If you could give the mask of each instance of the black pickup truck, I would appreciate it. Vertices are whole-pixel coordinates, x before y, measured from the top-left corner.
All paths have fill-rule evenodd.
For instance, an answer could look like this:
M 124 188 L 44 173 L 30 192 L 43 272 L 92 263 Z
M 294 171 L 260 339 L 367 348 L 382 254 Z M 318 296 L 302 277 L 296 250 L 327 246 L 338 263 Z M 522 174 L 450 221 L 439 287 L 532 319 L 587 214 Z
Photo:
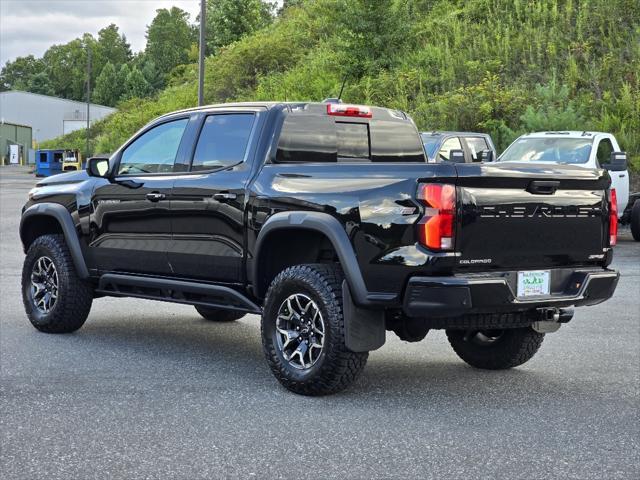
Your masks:
M 42 332 L 67 333 L 82 327 L 95 297 L 104 296 L 134 297 L 193 305 L 206 320 L 222 322 L 240 319 L 246 312 L 261 315 L 262 342 L 267 361 L 277 379 L 293 392 L 309 395 L 331 394 L 349 385 L 363 369 L 369 352 L 383 346 L 387 330 L 410 342 L 422 340 L 430 329 L 445 329 L 452 347 L 463 360 L 476 368 L 503 369 L 523 364 L 535 354 L 545 335 L 573 317 L 572 307 L 597 304 L 613 296 L 619 273 L 609 269 L 616 229 L 607 172 L 563 165 L 427 162 L 420 137 L 411 119 L 399 110 L 334 103 L 245 103 L 208 106 L 165 115 L 146 125 L 109 158 L 91 158 L 86 171 L 63 174 L 38 182 L 23 210 L 20 233 L 26 255 L 22 276 L 23 303 L 31 323 Z

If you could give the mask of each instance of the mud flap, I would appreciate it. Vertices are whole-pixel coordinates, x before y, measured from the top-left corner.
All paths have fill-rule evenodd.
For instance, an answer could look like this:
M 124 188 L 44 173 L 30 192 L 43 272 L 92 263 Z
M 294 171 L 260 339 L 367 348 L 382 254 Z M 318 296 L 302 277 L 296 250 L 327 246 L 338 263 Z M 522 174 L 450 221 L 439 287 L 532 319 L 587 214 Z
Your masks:
M 376 310 L 371 310 L 360 308 L 354 304 L 347 282 L 343 281 L 342 285 L 343 301 L 343 311 L 345 327 L 345 342 L 348 349 L 354 352 L 365 352 L 375 350 L 384 345 L 386 335 L 384 310 L 380 309 Z

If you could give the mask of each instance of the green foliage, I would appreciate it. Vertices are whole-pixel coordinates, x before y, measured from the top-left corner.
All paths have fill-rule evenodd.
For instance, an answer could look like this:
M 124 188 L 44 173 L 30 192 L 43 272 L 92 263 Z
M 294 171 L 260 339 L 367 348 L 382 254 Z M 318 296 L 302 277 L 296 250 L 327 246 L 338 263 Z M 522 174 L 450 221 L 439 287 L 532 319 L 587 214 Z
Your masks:
M 131 61 L 132 57 L 130 46 L 126 39 L 125 35 L 119 33 L 119 28 L 115 24 L 112 24 L 100 30 L 98 34 L 97 57 L 97 65 L 103 68 L 107 63 L 111 63 L 117 70 L 121 65 Z
M 57 95 L 62 97 L 81 101 L 86 99 L 86 78 L 88 55 L 88 50 L 91 49 L 92 58 L 96 60 L 97 43 L 91 35 L 85 34 L 82 39 L 76 39 L 62 45 L 54 45 L 46 51 L 43 57 L 52 86 Z M 92 84 L 99 73 L 93 68 Z
M 194 38 L 193 31 L 188 22 L 189 17 L 188 13 L 176 7 L 169 9 L 158 9 L 156 16 L 147 29 L 147 43 L 145 53 L 148 59 L 153 62 L 158 70 L 164 75 L 168 74 L 175 67 L 186 62 L 188 58 L 188 52 Z
M 18 57 L 12 62 L 7 62 L 0 74 L 0 91 L 11 90 L 28 90 L 29 83 L 32 76 L 44 72 L 46 65 L 41 59 L 36 59 L 32 54 L 25 57 Z
M 561 130 L 587 130 L 589 125 L 583 113 L 585 109 L 577 99 L 569 98 L 569 88 L 565 85 L 558 87 L 553 80 L 548 86 L 537 85 L 533 98 L 534 102 L 529 104 L 524 113 L 520 118 L 522 126 L 526 131 Z
M 119 81 L 118 73 L 115 66 L 109 61 L 103 68 L 96 81 L 95 87 L 93 91 L 92 101 L 98 104 L 109 106 L 115 106 L 122 94 L 122 85 Z
M 54 91 L 48 76 L 46 72 L 41 72 L 33 75 L 29 77 L 29 82 L 26 89 L 30 92 L 45 95 L 53 95 Z
M 220 48 L 239 40 L 245 36 L 268 25 L 272 20 L 273 4 L 260 0 L 208 0 L 207 5 L 206 28 L 207 36 L 207 50 L 211 53 L 217 52 Z
M 347 79 L 343 100 L 382 105 L 407 110 L 421 130 L 447 129 L 487 131 L 501 150 L 522 132 L 537 130 L 597 129 L 614 133 L 636 169 L 640 170 L 640 3 L 635 0 L 418 0 L 299 0 L 288 2 L 271 23 L 220 48 L 206 62 L 205 97 L 211 103 L 238 100 L 318 100 L 338 94 L 345 75 Z M 157 115 L 196 104 L 197 65 L 172 63 L 170 71 L 155 66 L 164 76 L 168 71 L 168 88 L 149 100 L 131 100 L 119 105 L 120 111 L 104 122 L 95 132 L 100 152 L 112 151 L 146 122 Z M 192 44 L 185 42 L 181 49 L 188 50 Z
M 126 77 L 124 88 L 124 93 L 121 100 L 127 100 L 133 98 L 142 98 L 146 96 L 150 90 L 150 86 L 141 71 L 135 66 L 134 66 Z

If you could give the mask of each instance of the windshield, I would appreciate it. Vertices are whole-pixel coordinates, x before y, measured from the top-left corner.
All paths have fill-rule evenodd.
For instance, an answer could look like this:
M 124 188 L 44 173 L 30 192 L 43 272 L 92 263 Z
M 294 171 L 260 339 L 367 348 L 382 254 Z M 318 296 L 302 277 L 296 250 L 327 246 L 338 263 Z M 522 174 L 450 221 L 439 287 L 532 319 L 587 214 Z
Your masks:
M 569 164 L 579 164 L 588 162 L 592 144 L 592 138 L 555 138 L 522 138 L 518 139 L 508 147 L 506 151 L 499 157 L 498 161 L 516 161 L 549 162 Z

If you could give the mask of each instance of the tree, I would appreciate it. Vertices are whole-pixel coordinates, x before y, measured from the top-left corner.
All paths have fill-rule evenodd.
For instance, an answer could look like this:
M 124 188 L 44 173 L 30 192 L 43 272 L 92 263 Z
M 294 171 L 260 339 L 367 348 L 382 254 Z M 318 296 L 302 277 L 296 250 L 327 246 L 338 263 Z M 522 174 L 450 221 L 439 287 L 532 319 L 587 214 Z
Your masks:
M 163 77 L 152 60 L 145 60 L 141 70 L 143 75 L 145 79 L 149 84 L 152 91 L 160 90 L 164 85 L 164 79 Z
M 54 96 L 55 92 L 51 84 L 49 77 L 47 73 L 43 71 L 30 77 L 27 89 L 29 92 L 36 93 L 44 95 Z
M 274 4 L 260 0 L 209 0 L 207 4 L 207 48 L 210 53 L 216 53 L 219 48 L 234 42 L 251 33 L 269 24 L 273 18 Z
M 100 63 L 96 62 L 96 65 L 105 65 L 109 62 L 117 69 L 121 65 L 130 61 L 132 57 L 131 49 L 129 44 L 126 40 L 125 34 L 119 34 L 119 29 L 115 24 L 111 24 L 98 32 L 97 52 L 97 58 Z
M 405 27 L 409 20 L 406 16 L 406 11 L 400 8 L 394 0 L 350 0 L 343 3 L 344 7 L 341 12 L 336 12 L 336 28 L 341 30 L 341 35 L 345 44 L 344 52 L 346 61 L 350 63 L 347 72 L 356 78 L 366 74 L 377 74 L 382 70 L 392 68 L 402 55 L 407 38 Z
M 82 39 L 76 39 L 66 44 L 52 46 L 46 51 L 43 58 L 50 76 L 51 83 L 56 95 L 65 98 L 81 101 L 86 100 L 86 82 L 88 49 L 92 50 L 92 58 L 96 60 L 97 41 L 89 34 L 84 34 Z M 92 68 L 92 86 L 100 72 Z
M 156 16 L 147 29 L 147 43 L 145 51 L 145 56 L 154 63 L 159 72 L 163 75 L 167 74 L 176 66 L 186 62 L 188 51 L 193 40 L 193 31 L 188 22 L 189 17 L 188 13 L 176 7 L 169 9 L 156 9 Z
M 93 101 L 99 104 L 110 106 L 115 106 L 122 95 L 124 88 L 124 82 L 121 82 L 116 68 L 111 62 L 107 62 L 97 79 L 93 93 Z
M 2 69 L 0 73 L 0 91 L 13 90 L 27 90 L 32 77 L 40 73 L 44 72 L 46 67 L 44 62 L 40 59 L 36 59 L 32 54 L 25 57 L 18 57 L 13 61 L 8 61 Z
M 134 66 L 129 73 L 126 78 L 124 89 L 123 99 L 125 100 L 133 98 L 143 98 L 150 92 L 150 86 L 139 69 Z

